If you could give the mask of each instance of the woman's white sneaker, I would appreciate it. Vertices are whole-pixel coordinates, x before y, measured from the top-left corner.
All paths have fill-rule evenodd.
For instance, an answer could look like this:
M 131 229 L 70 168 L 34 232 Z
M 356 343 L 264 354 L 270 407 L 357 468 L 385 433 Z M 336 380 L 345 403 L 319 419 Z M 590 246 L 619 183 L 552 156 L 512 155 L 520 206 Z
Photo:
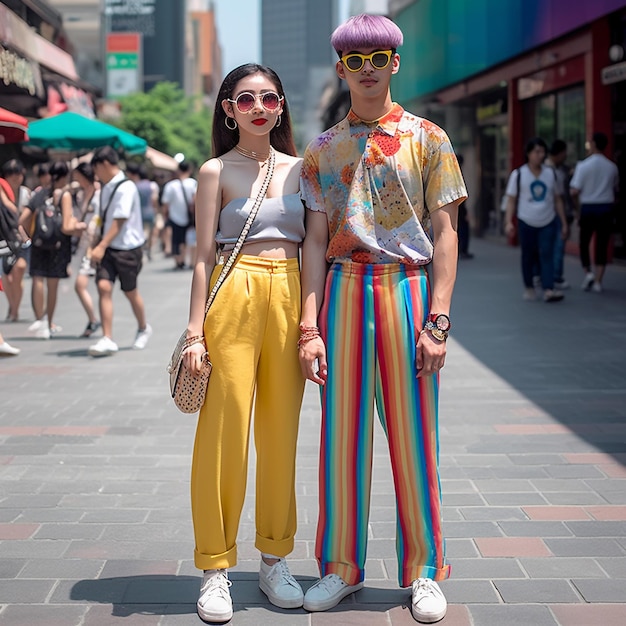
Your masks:
M 199 597 L 197 604 L 197 611 L 200 618 L 207 622 L 214 622 L 221 623 L 229 621 L 233 615 L 232 601 L 229 589 L 232 583 L 228 579 L 227 570 L 206 570 L 204 574 Z
M 274 565 L 268 565 L 262 559 L 259 574 L 259 587 L 273 605 L 286 609 L 297 608 L 302 607 L 304 596 L 302 589 L 300 585 L 291 574 L 284 558 L 280 558 Z
M 99 339 L 97 343 L 93 345 L 88 348 L 88 354 L 93 357 L 101 357 L 110 356 L 118 352 L 118 347 L 116 343 L 112 341 L 109 337 L 105 336 Z
M 335 574 L 328 574 L 308 589 L 304 597 L 303 608 L 308 611 L 325 611 L 334 607 L 345 597 L 363 588 L 363 582 L 353 585 L 349 585 L 339 576 Z
M 412 614 L 415 620 L 422 623 L 434 623 L 440 621 L 445 616 L 447 609 L 447 602 L 443 593 L 435 581 L 428 578 L 418 578 L 412 582 L 412 597 L 411 608 Z

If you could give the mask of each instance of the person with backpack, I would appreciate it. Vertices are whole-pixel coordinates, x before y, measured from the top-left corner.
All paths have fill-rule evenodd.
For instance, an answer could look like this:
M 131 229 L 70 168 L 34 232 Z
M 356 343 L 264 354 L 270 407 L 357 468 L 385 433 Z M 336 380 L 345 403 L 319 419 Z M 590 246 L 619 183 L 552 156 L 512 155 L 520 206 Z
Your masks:
M 544 302 L 556 302 L 563 299 L 563 293 L 554 287 L 554 244 L 560 220 L 560 234 L 563 239 L 567 238 L 569 230 L 564 211 L 563 192 L 553 169 L 544 164 L 548 147 L 542 138 L 537 137 L 529 140 L 525 148 L 526 163 L 511 173 L 506 187 L 507 205 L 505 219 L 505 234 L 510 237 L 515 231 L 513 217 L 517 214 L 523 280 L 525 288 L 523 296 L 524 300 L 536 300 L 536 294 L 533 282 L 533 272 L 537 258 L 539 261 L 541 284 Z
M 71 260 L 71 237 L 80 235 L 86 228 L 86 224 L 77 220 L 74 215 L 72 198 L 68 188 L 70 173 L 67 163 L 57 160 L 50 166 L 51 187 L 41 189 L 34 194 L 20 216 L 20 224 L 31 236 L 31 253 L 29 270 L 32 280 L 31 300 L 36 320 L 28 329 L 39 339 L 50 339 L 53 334 L 60 332 L 61 328 L 53 323 L 57 300 L 59 280 L 69 276 L 68 267 Z

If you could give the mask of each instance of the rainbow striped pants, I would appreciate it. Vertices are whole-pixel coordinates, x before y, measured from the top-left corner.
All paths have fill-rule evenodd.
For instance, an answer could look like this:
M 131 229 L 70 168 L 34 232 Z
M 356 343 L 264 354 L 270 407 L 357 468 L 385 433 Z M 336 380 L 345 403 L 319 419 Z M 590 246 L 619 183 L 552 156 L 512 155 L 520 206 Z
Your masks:
M 429 296 L 428 276 L 423 268 L 398 264 L 363 264 L 344 262 L 333 264 L 327 276 L 324 301 L 320 316 L 320 328 L 327 347 L 328 379 L 321 389 L 322 415 L 320 458 L 319 513 L 315 554 L 323 577 L 334 572 L 351 585 L 363 581 L 367 547 L 373 450 L 374 403 L 388 441 L 395 488 L 397 520 L 396 541 L 399 585 L 407 588 L 415 578 L 426 577 L 441 581 L 449 576 L 449 567 L 445 561 L 441 514 L 441 496 L 438 466 L 438 376 L 416 378 L 416 340 L 428 314 Z

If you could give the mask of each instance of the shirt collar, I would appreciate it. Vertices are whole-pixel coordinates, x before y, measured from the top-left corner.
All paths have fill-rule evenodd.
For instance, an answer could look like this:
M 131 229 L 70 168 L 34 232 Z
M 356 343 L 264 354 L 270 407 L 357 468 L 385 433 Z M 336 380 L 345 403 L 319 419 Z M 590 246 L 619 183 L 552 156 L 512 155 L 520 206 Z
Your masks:
M 351 127 L 366 126 L 370 128 L 374 127 L 379 130 L 391 136 L 395 135 L 399 123 L 403 116 L 404 110 L 399 104 L 393 103 L 391 110 L 382 117 L 377 120 L 367 122 L 361 119 L 350 109 L 347 118 L 348 123 Z

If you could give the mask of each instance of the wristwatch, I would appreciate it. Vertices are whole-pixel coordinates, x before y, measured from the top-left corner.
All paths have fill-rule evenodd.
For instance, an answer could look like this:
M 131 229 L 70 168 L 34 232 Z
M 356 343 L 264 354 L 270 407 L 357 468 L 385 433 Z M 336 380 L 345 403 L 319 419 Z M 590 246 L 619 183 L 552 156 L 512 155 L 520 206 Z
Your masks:
M 432 335 L 432 336 L 440 341 L 445 341 L 447 338 L 452 325 L 450 319 L 446 314 L 430 313 L 424 326 L 424 330 L 428 330 Z

